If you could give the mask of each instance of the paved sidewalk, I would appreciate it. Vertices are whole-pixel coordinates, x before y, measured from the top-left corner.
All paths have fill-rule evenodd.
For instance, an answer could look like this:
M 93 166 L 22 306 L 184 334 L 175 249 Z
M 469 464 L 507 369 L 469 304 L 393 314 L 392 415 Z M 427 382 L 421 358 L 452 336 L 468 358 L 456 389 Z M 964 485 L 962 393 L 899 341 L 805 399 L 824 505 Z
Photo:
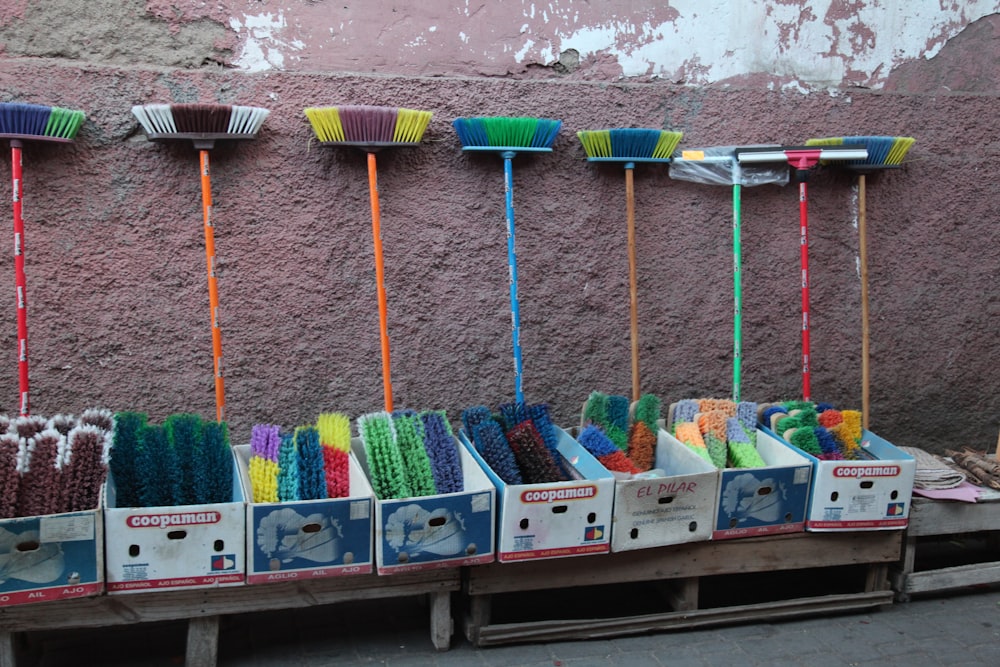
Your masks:
M 221 624 L 219 667 L 355 667 L 363 665 L 461 667 L 665 667 L 753 665 L 918 667 L 939 665 L 951 667 L 1000 665 L 1000 586 L 965 590 L 949 596 L 924 597 L 867 613 L 806 618 L 799 620 L 669 632 L 607 639 L 473 648 L 457 628 L 450 651 L 437 652 L 430 641 L 428 609 L 424 597 L 347 603 L 317 608 L 226 617 Z M 183 664 L 185 626 L 180 622 L 38 635 L 31 637 L 37 659 L 19 663 L 44 667 L 99 665 L 110 667 L 175 667 Z

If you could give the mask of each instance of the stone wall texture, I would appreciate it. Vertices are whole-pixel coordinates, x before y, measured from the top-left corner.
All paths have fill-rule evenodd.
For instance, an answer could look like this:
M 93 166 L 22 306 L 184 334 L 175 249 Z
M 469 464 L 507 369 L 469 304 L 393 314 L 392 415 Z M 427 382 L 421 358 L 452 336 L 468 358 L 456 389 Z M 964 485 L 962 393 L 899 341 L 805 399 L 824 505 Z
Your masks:
M 154 420 L 180 410 L 215 415 L 198 154 L 189 143 L 149 143 L 129 110 L 133 104 L 199 102 L 264 106 L 272 112 L 254 141 L 222 142 L 210 153 L 229 424 L 235 441 L 246 441 L 253 423 L 302 424 L 331 409 L 357 416 L 383 407 L 373 246 L 365 156 L 359 151 L 319 146 L 302 111 L 307 106 L 365 104 L 428 109 L 435 114 L 420 146 L 379 152 L 378 175 L 396 408 L 445 409 L 454 421 L 466 406 L 507 402 L 514 398 L 502 159 L 463 152 L 450 122 L 459 116 L 510 115 L 561 119 L 564 125 L 551 153 L 515 157 L 514 176 L 525 398 L 549 404 L 558 423 L 572 425 L 591 390 L 628 394 L 631 384 L 624 178 L 620 167 L 587 163 L 576 130 L 648 126 L 685 132 L 681 148 L 758 143 L 800 144 L 810 137 L 873 134 L 916 137 L 905 167 L 868 176 L 867 201 L 873 430 L 900 446 L 992 448 L 998 429 L 1000 215 L 997 122 L 1000 9 L 997 2 L 808 2 L 452 3 L 195 0 L 8 0 L 0 10 L 0 99 L 85 109 L 88 119 L 71 146 L 28 142 L 23 153 L 32 410 L 44 415 L 94 406 L 147 411 Z M 731 190 L 671 179 L 664 164 L 636 168 L 638 298 L 642 389 L 664 400 L 730 395 L 732 382 L 733 282 Z M 743 189 L 743 399 L 765 402 L 801 397 L 799 211 L 796 187 L 769 185 Z M 819 167 L 809 178 L 809 254 L 812 284 L 812 398 L 849 409 L 861 406 L 861 319 L 857 184 L 851 173 Z M 0 412 L 18 410 L 13 256 L 0 258 L 9 282 L 7 315 L 0 316 Z

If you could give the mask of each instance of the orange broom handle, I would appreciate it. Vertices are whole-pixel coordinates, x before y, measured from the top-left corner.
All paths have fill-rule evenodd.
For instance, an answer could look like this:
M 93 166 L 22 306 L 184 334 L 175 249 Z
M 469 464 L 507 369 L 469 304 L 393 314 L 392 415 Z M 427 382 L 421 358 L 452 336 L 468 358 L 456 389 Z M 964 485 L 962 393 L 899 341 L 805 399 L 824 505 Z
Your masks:
M 371 202 L 374 251 L 379 315 L 380 321 L 380 333 L 383 385 L 385 408 L 386 412 L 392 412 L 393 408 L 392 388 L 390 373 L 390 350 L 387 323 L 387 303 L 384 280 L 384 274 L 382 244 L 380 225 L 380 211 L 377 180 L 376 157 L 374 152 L 367 152 L 367 158 L 370 198 Z
M 631 342 L 632 396 L 632 401 L 638 401 L 640 397 L 639 356 L 637 302 L 637 280 L 636 257 L 634 171 L 631 163 L 627 163 L 625 169 L 627 232 L 627 240 L 629 260 L 630 308 Z
M 212 203 L 209 161 L 209 151 L 201 148 L 200 153 L 202 198 L 208 286 L 211 315 L 211 324 L 217 422 L 225 421 L 225 404 L 221 331 L 218 320 L 218 312 L 219 306 L 214 239 L 214 226 L 212 220 Z

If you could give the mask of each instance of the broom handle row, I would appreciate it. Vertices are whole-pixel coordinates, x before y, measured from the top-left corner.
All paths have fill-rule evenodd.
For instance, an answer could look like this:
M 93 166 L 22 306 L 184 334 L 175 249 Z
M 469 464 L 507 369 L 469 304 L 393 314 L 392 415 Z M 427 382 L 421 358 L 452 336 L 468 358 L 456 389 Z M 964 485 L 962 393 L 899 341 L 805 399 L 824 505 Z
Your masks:
M 28 350 L 27 343 L 27 310 L 26 279 L 24 257 L 24 223 L 22 215 L 22 151 L 19 143 L 12 141 L 12 188 L 15 252 L 15 277 L 17 308 L 17 331 L 19 387 L 19 415 L 24 416 L 30 415 Z
M 219 305 L 214 238 L 214 225 L 212 219 L 212 202 L 209 157 L 209 150 L 200 149 L 200 162 L 203 214 L 208 287 L 211 318 L 211 326 L 216 407 L 216 417 L 218 422 L 225 421 L 225 400 L 222 349 L 222 338 L 218 317 Z

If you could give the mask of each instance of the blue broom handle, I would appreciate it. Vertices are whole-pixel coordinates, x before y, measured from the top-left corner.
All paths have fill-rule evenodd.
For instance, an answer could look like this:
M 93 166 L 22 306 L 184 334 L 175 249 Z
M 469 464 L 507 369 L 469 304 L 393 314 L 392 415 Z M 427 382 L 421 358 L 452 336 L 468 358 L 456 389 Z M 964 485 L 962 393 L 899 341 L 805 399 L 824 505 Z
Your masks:
M 512 151 L 504 151 L 502 155 L 504 162 L 506 219 L 507 229 L 507 244 L 509 275 L 509 287 L 511 307 L 512 327 L 512 342 L 515 371 L 515 400 L 519 403 L 524 401 L 522 386 L 522 357 L 520 343 L 520 319 L 517 289 L 517 267 L 515 245 L 515 234 L 513 192 L 513 173 L 512 160 L 516 153 Z

